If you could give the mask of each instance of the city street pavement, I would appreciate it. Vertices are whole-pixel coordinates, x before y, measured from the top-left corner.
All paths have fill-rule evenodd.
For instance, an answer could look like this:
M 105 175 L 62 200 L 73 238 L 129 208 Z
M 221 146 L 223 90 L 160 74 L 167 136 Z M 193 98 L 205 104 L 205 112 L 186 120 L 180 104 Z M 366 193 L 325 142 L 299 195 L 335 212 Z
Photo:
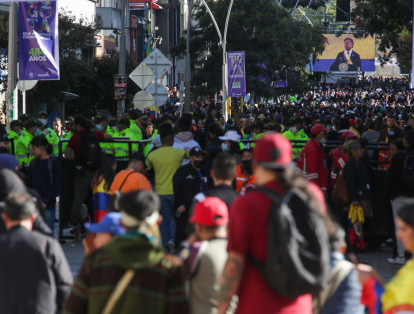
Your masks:
M 378 249 L 370 250 L 358 256 L 361 262 L 373 266 L 384 279 L 387 282 L 392 278 L 401 266 L 399 265 L 391 265 L 387 262 L 387 258 L 391 257 L 392 253 L 391 248 L 380 248 Z M 73 275 L 76 276 L 82 263 L 84 256 L 84 252 L 83 247 L 81 242 L 66 241 L 66 243 L 62 244 L 63 249 L 66 255 L 72 271 Z

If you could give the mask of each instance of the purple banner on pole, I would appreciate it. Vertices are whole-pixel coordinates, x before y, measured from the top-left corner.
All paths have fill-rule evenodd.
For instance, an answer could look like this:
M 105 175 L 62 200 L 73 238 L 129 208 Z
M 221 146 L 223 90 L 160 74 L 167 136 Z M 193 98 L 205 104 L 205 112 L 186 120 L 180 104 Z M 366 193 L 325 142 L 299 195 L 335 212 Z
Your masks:
M 278 88 L 287 88 L 288 86 L 288 82 L 287 80 L 284 80 L 280 81 L 276 81 L 273 86 L 273 88 L 277 89 Z
M 59 66 L 58 25 L 58 14 L 56 1 L 34 1 L 30 2 L 19 2 L 19 80 L 58 80 L 60 75 Z
M 246 94 L 246 86 L 245 63 L 245 51 L 238 51 L 236 52 L 227 52 L 228 76 L 228 97 L 244 97 Z

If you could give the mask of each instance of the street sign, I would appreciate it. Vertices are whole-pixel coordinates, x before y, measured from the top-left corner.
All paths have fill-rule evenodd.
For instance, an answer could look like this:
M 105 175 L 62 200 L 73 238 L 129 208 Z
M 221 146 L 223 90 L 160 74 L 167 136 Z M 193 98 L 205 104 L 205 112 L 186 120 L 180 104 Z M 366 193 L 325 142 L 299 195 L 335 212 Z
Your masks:
M 169 71 L 172 66 L 172 64 L 162 53 L 158 48 L 155 48 L 153 52 L 146 58 L 144 59 L 142 63 L 144 63 L 152 69 L 152 70 L 155 74 L 155 79 L 159 79 L 161 77 L 167 72 Z
M 144 63 L 141 63 L 138 67 L 133 70 L 130 75 L 130 79 L 142 89 L 145 89 L 151 82 L 155 80 L 155 74 L 149 66 Z
M 138 109 L 144 111 L 144 109 L 149 108 L 153 105 L 153 100 L 154 100 L 153 96 L 149 93 L 145 91 L 141 91 L 137 93 L 136 93 L 133 99 L 133 103 L 136 109 Z
M 26 91 L 31 89 L 35 87 L 38 81 L 36 80 L 19 80 L 17 85 L 19 90 L 22 91 Z
M 114 86 L 115 92 L 114 99 L 124 99 L 126 98 L 127 80 L 128 76 L 127 75 L 123 75 L 117 74 L 119 75 L 114 75 Z
M 145 91 L 149 93 L 153 96 L 154 100 L 154 106 L 157 107 L 163 105 L 167 100 L 168 96 L 168 92 L 165 86 L 161 84 L 157 83 L 153 83 L 148 86 L 145 90 Z

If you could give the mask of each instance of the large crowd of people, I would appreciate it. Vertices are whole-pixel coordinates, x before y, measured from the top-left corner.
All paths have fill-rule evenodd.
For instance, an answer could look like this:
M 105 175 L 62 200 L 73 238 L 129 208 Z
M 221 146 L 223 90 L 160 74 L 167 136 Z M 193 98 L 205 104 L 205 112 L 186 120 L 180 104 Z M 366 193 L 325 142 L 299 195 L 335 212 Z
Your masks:
M 177 111 L 178 92 L 172 90 L 169 101 L 157 113 L 131 109 L 117 119 L 104 109 L 89 119 L 79 114 L 62 122 L 59 118 L 49 121 L 46 111 L 11 121 L 8 133 L 3 125 L 0 130 L 0 207 L 4 223 L 0 227 L 0 307 L 7 313 L 47 312 L 88 313 L 131 313 L 143 308 L 143 312 L 170 313 L 374 313 L 382 307 L 383 313 L 414 313 L 414 266 L 412 257 L 414 238 L 414 100 L 405 77 L 368 77 L 357 86 L 322 86 L 302 95 L 284 95 L 270 103 L 235 106 L 227 122 L 222 114 L 221 105 L 207 100 L 194 101 L 188 114 Z M 369 249 L 365 226 L 379 213 L 372 200 L 379 197 L 388 211 L 389 229 L 384 236 L 390 237 L 394 249 L 388 263 L 404 266 L 391 282 L 385 285 L 376 271 L 369 266 L 345 261 Z M 59 229 L 69 229 L 75 241 L 82 240 L 85 248 L 85 260 L 74 283 L 58 241 L 54 239 L 58 207 Z M 293 282 L 278 285 L 288 270 Z M 34 261 L 28 269 L 27 260 Z

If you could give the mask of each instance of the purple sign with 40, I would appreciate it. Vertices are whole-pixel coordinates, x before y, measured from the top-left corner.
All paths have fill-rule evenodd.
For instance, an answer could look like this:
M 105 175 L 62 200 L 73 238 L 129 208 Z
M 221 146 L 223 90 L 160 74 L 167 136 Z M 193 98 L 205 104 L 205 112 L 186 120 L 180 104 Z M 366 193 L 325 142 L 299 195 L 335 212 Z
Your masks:
M 58 35 L 58 21 L 56 1 L 33 1 L 29 2 L 19 2 L 19 80 L 59 80 L 59 58 Z
M 244 97 L 246 94 L 246 86 L 245 63 L 245 51 L 238 51 L 236 52 L 227 52 L 228 76 L 228 97 Z

